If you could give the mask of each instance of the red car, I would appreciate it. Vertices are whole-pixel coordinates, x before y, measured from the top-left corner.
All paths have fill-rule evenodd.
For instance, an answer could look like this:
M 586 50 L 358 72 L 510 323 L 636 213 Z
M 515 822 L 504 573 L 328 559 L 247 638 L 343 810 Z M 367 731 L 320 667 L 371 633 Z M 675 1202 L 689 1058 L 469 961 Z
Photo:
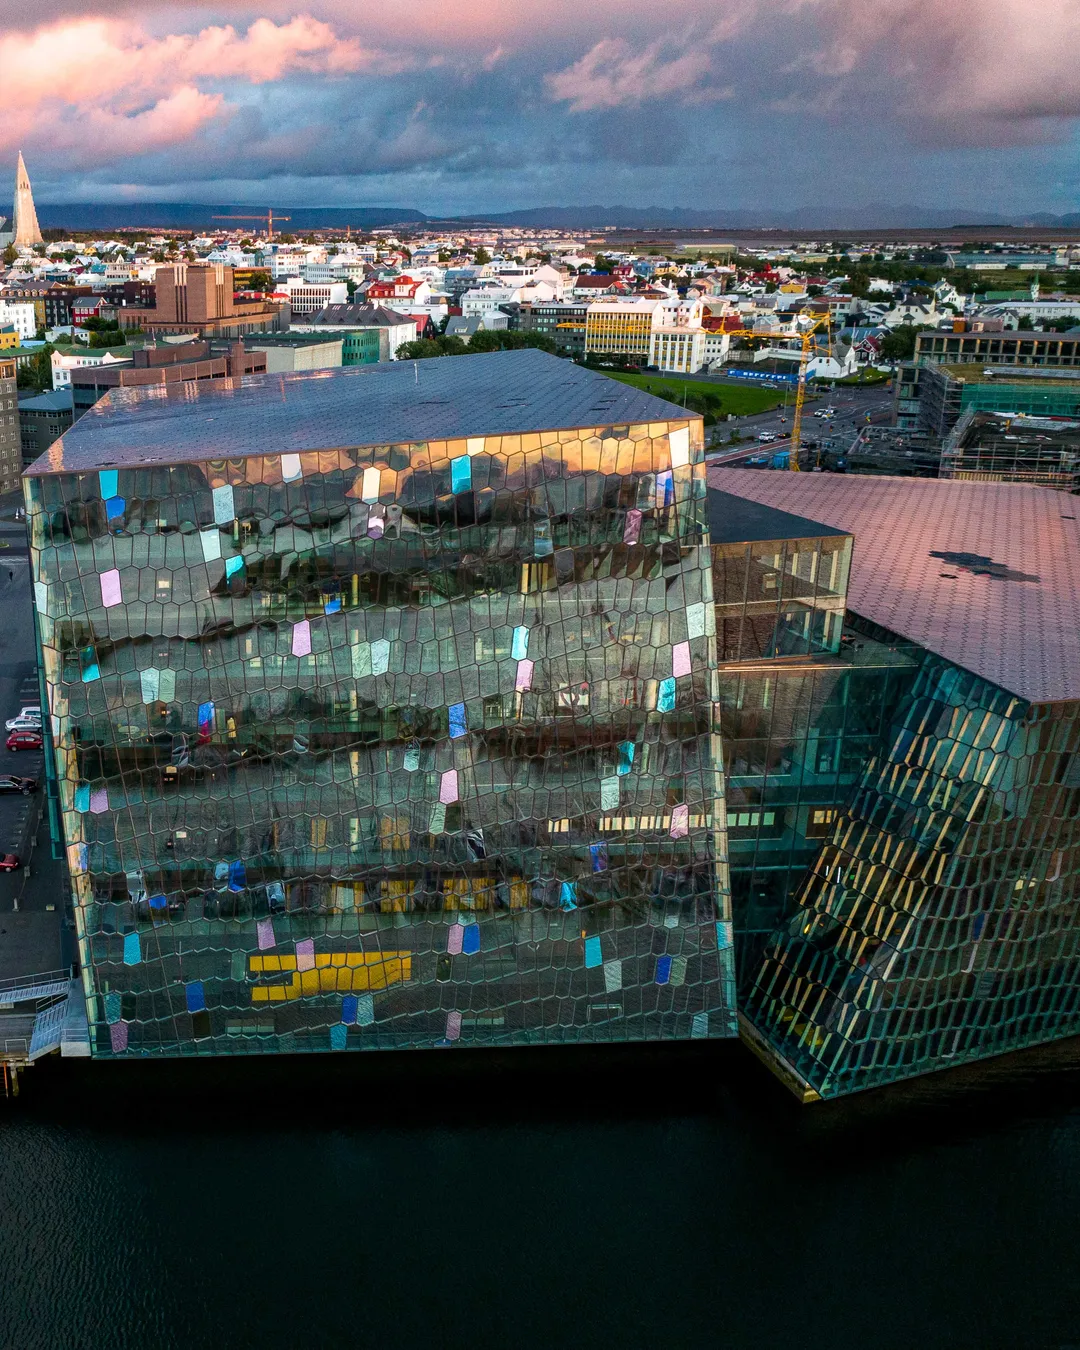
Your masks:
M 20 859 L 17 855 L 8 853 L 0 856 L 0 872 L 13 872 L 18 869 L 21 865 Z
M 25 730 L 19 730 L 9 733 L 6 742 L 6 748 L 10 751 L 16 751 L 24 749 L 41 749 L 43 743 L 41 733 Z

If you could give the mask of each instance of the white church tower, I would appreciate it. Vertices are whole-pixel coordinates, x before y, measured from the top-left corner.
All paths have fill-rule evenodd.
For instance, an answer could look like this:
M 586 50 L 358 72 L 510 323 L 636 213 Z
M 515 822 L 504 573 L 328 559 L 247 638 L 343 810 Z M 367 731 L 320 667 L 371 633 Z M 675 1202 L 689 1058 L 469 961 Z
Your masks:
M 13 242 L 16 247 L 32 246 L 43 242 L 34 204 L 30 182 L 21 151 L 18 156 L 13 217 Z

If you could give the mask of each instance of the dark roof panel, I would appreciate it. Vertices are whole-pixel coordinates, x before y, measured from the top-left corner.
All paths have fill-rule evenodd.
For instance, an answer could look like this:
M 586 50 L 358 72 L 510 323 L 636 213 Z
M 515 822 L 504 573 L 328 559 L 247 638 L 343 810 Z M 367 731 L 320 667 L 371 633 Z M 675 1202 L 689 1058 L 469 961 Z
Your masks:
M 308 372 L 262 375 L 111 391 L 26 471 L 29 475 L 84 471 L 102 467 L 176 463 L 323 449 L 638 423 L 698 420 L 695 415 L 645 392 L 536 349 L 510 351 Z
M 844 535 L 848 532 L 727 492 L 710 485 L 707 494 L 711 543 L 744 543 L 788 539 L 805 539 Z

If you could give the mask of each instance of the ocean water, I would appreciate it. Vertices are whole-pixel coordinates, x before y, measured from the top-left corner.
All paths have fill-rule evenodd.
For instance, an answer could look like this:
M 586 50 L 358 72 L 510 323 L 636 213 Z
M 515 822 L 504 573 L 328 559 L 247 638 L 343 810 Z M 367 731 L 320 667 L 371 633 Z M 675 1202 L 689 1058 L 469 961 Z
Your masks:
M 736 1044 L 603 1052 L 444 1053 L 147 1065 L 45 1061 L 26 1074 L 18 1101 L 0 1103 L 0 1345 L 6 1350 L 201 1350 L 205 1347 L 369 1348 L 784 1347 L 1017 1350 L 1080 1346 L 1080 1053 L 1071 1045 L 824 1106 L 800 1107 Z

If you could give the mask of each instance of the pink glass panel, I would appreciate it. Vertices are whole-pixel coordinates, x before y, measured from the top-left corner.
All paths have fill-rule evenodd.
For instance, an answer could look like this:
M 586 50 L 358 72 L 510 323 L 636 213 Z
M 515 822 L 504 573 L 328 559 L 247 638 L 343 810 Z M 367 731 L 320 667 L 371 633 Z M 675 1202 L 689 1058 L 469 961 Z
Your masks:
M 300 657 L 311 653 L 311 643 L 310 624 L 308 620 L 303 620 L 294 625 L 292 636 L 292 655 Z

